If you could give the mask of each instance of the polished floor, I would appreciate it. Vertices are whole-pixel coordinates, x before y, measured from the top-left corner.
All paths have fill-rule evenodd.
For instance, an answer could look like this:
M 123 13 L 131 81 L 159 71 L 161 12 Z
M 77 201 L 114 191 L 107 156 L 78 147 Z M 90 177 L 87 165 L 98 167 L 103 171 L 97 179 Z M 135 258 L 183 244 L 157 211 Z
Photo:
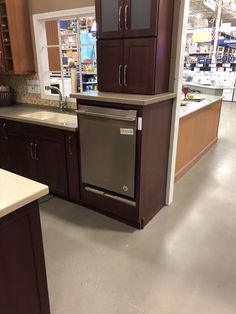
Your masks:
M 218 143 L 185 177 L 176 184 L 174 204 L 162 210 L 142 232 L 87 209 L 55 198 L 41 205 L 41 214 L 51 308 L 51 314 L 196 314 L 236 314 L 236 103 L 225 103 L 222 110 L 222 116 Z

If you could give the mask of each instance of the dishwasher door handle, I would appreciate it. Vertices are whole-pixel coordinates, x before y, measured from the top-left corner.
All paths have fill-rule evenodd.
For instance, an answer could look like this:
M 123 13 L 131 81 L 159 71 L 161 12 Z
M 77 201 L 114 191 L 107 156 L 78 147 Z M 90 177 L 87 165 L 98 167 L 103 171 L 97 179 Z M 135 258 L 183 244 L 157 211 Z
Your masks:
M 94 117 L 110 119 L 112 120 L 127 121 L 133 122 L 136 121 L 136 117 L 123 116 L 119 116 L 107 114 L 91 112 L 82 110 L 76 110 L 76 112 L 82 115 L 90 116 Z

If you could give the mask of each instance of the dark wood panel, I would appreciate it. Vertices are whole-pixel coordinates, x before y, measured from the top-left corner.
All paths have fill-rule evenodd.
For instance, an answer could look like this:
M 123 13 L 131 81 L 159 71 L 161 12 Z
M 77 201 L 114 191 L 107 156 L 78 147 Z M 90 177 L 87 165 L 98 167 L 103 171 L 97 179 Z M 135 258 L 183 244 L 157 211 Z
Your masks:
M 126 223 L 139 227 L 138 210 L 136 206 L 132 206 L 119 201 L 115 200 L 111 198 L 107 197 L 85 190 L 83 184 L 81 186 L 81 202 L 86 206 L 87 206 L 92 209 L 100 212 L 108 216 L 119 219 L 126 222 Z
M 159 211 L 165 204 L 167 181 L 168 161 L 170 140 L 170 136 L 172 113 L 172 100 L 165 101 L 165 102 L 146 107 L 143 112 L 143 126 L 140 153 L 141 158 L 139 167 L 140 171 L 139 204 L 140 212 L 139 220 L 143 222 L 143 226 L 151 219 L 153 215 Z
M 128 39 L 124 40 L 124 65 L 127 66 L 127 73 L 124 73 L 126 84 L 124 81 L 124 91 L 128 93 L 149 94 L 154 94 L 155 92 L 154 88 L 155 76 L 155 62 L 156 38 L 140 38 L 138 39 Z
M 106 91 L 121 92 L 123 89 L 123 41 L 118 39 L 119 40 L 97 40 L 97 57 L 98 79 L 98 89 L 101 91 Z
M 41 314 L 50 314 L 46 274 L 40 222 L 37 202 L 34 202 L 0 219 L 0 252 L 1 256 L 0 263 L 0 276 L 1 280 L 0 287 L 0 303 L 1 313 L 8 314 L 24 314 L 28 313 Z
M 7 122 L 4 120 L 0 120 L 0 168 L 2 168 L 6 170 L 10 170 L 10 163 L 9 144 L 9 140 L 7 132 Z
M 173 17 L 174 5 L 174 0 L 159 0 L 159 4 L 158 27 L 157 41 L 156 60 L 156 67 L 155 90 L 155 94 L 158 94 L 166 92 L 169 90 L 170 66 L 171 60 L 172 36 Z
M 13 134 L 12 135 L 9 131 L 8 139 L 9 138 L 8 142 L 9 148 L 11 171 L 15 173 L 26 177 L 31 179 L 36 180 L 38 179 L 35 166 L 33 154 L 33 139 L 17 133 Z
M 7 130 L 8 134 L 15 134 L 15 133 L 28 136 L 30 135 L 32 138 L 35 137 L 42 139 L 48 140 L 52 140 L 56 142 L 63 143 L 64 141 L 64 131 L 59 129 L 36 125 L 31 123 L 27 123 L 7 120 Z
M 222 101 L 218 101 L 213 104 L 189 115 L 180 119 L 177 153 L 176 166 L 175 181 L 179 180 L 206 152 L 216 143 L 218 135 L 218 131 L 221 108 Z
M 66 163 L 65 148 L 64 143 L 59 143 L 52 140 L 43 140 L 39 138 L 34 138 L 35 160 L 35 165 L 37 173 L 38 181 L 45 184 L 49 186 L 51 192 L 59 196 L 66 197 L 68 193 L 67 188 L 67 178 Z
M 79 148 L 78 141 L 79 141 L 77 132 L 72 132 L 66 131 L 65 138 L 66 147 L 67 165 L 68 181 L 68 185 L 69 199 L 72 201 L 79 202 L 80 200 L 80 181 L 79 160 Z

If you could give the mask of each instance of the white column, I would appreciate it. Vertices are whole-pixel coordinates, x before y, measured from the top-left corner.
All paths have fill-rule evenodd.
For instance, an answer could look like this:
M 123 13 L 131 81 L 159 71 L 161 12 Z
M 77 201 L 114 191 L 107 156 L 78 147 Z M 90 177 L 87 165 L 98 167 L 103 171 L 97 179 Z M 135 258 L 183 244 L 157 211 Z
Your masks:
M 178 41 L 176 54 L 175 77 L 175 81 L 174 90 L 177 94 L 177 97 L 173 104 L 172 122 L 171 133 L 170 148 L 169 159 L 168 178 L 167 185 L 166 204 L 169 205 L 173 202 L 174 187 L 175 179 L 175 170 L 176 158 L 178 139 L 179 123 L 180 109 L 180 103 L 182 95 L 182 82 L 184 63 L 184 55 L 186 44 L 187 29 L 188 19 L 190 0 L 180 0 L 179 22 L 178 29 Z
M 216 57 L 218 44 L 219 34 L 221 24 L 222 14 L 223 4 L 223 0 L 219 0 L 218 2 L 217 11 L 218 9 L 217 13 L 216 26 L 215 35 L 214 46 L 212 56 L 212 63 L 216 63 Z

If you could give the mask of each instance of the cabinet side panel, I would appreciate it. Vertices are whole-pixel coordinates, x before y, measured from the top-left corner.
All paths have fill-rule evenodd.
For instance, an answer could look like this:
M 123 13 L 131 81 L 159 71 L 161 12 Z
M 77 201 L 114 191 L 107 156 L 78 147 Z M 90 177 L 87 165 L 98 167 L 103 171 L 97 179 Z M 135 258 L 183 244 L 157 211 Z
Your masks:
M 0 276 L 1 280 L 0 289 L 0 305 L 1 313 L 8 314 L 16 313 L 49 314 L 50 312 L 49 307 L 48 292 L 45 268 L 40 221 L 37 202 L 34 202 L 0 219 L 0 252 L 1 256 L 0 263 Z
M 170 63 L 171 57 L 172 35 L 173 14 L 174 0 L 160 0 L 159 3 L 158 31 L 157 40 L 156 63 L 156 72 L 155 89 L 155 93 L 158 94 L 168 91 L 169 81 Z
M 29 17 L 29 11 L 28 4 L 27 0 L 6 0 L 7 9 L 7 13 L 11 44 L 13 60 L 14 68 L 14 73 L 18 74 L 31 73 L 35 71 L 34 67 L 33 52 L 32 43 L 30 22 Z
M 143 221 L 144 226 L 165 204 L 167 179 L 168 161 L 169 151 L 170 135 L 172 112 L 172 100 L 169 100 L 162 103 L 156 104 L 143 111 L 143 128 L 142 132 L 141 155 L 140 189 L 139 203 L 140 213 L 140 221 Z

